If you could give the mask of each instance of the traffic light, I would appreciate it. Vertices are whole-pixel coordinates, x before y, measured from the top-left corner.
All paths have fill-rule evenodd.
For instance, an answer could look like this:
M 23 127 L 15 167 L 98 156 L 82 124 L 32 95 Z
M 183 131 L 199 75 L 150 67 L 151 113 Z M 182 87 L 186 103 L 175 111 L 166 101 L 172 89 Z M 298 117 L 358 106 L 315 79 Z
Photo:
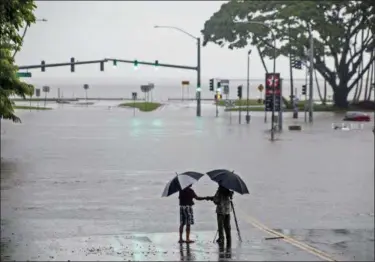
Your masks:
M 104 71 L 104 63 L 102 60 L 100 63 L 100 71 Z
M 197 86 L 197 87 L 196 91 L 199 92 L 201 92 L 201 88 L 199 83 Z
M 44 64 L 45 66 L 45 62 L 43 59 L 41 62 L 42 67 L 41 68 L 42 73 L 43 72 L 45 72 L 45 68 Z
M 134 65 L 135 69 L 138 68 L 138 60 L 134 60 Z
M 220 93 L 216 94 L 215 95 L 214 97 L 216 101 L 219 100 L 223 99 L 222 98 L 222 94 L 218 94 Z
M 214 79 L 210 79 L 209 81 L 209 85 L 210 89 L 208 90 L 213 91 L 214 91 Z
M 75 64 L 74 66 L 75 60 L 73 56 L 70 60 L 71 62 L 71 72 L 75 72 Z
M 117 60 L 113 60 L 113 67 L 117 67 Z
M 242 97 L 242 85 L 241 85 L 237 87 L 237 95 L 240 100 Z
M 216 90 L 219 94 L 221 91 L 221 83 L 219 80 L 217 83 L 217 88 Z
M 302 95 L 306 95 L 307 93 L 307 89 L 306 85 L 302 85 Z
M 155 66 L 159 66 L 159 64 L 158 60 L 155 60 Z

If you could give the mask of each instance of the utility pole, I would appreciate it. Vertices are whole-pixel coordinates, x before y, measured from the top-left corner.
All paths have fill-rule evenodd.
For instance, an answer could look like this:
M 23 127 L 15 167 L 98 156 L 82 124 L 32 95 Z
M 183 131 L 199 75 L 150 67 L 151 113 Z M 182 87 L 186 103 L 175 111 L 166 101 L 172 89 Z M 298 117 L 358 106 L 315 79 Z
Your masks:
M 313 109 L 314 111 L 313 104 L 313 79 L 314 61 L 314 42 L 311 28 L 309 25 L 310 44 L 309 60 L 310 60 L 310 68 L 309 74 L 310 74 L 309 93 L 309 122 L 312 123 L 313 121 Z
M 195 39 L 197 39 L 197 85 L 196 92 L 197 98 L 196 96 L 197 104 L 197 110 L 196 114 L 198 118 L 199 117 L 201 116 L 201 41 L 199 37 Z
M 291 53 L 293 52 L 291 43 L 290 28 L 290 24 L 288 24 L 289 43 L 290 47 L 289 48 L 289 58 L 290 76 L 290 100 L 292 104 L 294 96 L 293 92 L 294 90 L 293 75 L 293 69 L 292 58 L 295 56 Z M 295 118 L 294 116 L 293 118 Z
M 201 116 L 201 40 L 200 38 L 193 35 L 180 28 L 173 26 L 163 26 L 155 25 L 154 28 L 165 28 L 175 30 L 180 32 L 196 40 L 197 42 L 197 66 L 198 67 L 194 68 L 197 72 L 197 78 L 196 97 L 197 103 L 196 116 L 199 117 Z
M 250 97 L 249 99 L 250 85 L 249 81 L 250 75 L 250 56 L 252 51 L 251 48 L 248 52 L 247 57 L 247 104 L 246 117 L 246 121 L 248 125 L 250 121 L 249 108 L 250 104 L 249 101 Z

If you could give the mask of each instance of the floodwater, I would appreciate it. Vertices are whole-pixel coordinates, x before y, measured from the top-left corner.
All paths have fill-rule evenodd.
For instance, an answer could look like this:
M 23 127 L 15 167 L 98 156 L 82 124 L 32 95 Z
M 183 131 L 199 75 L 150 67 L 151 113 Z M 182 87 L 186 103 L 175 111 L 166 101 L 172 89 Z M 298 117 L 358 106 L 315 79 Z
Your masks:
M 48 111 L 18 111 L 23 124 L 15 124 L 5 121 L 1 121 L 1 227 L 2 259 L 7 260 L 229 260 L 326 260 L 330 257 L 337 260 L 374 260 L 374 136 L 371 122 L 360 126 L 352 126 L 352 130 L 333 130 L 332 123 L 341 124 L 342 116 L 329 113 L 315 113 L 314 124 L 305 124 L 301 114 L 299 120 L 292 120 L 290 114 L 285 114 L 284 132 L 277 134 L 277 141 L 270 142 L 269 123 L 264 124 L 264 114 L 260 112 L 252 113 L 251 123 L 247 125 L 242 116 L 242 124 L 238 124 L 238 112 L 220 112 L 219 117 L 215 118 L 215 108 L 209 103 L 202 105 L 202 118 L 195 118 L 195 103 L 171 103 L 152 113 L 145 113 L 117 107 L 115 102 L 102 101 L 90 106 L 59 105 Z M 178 172 L 190 170 L 205 172 L 218 168 L 226 168 L 237 172 L 248 185 L 250 195 L 236 196 L 234 201 L 242 242 L 235 241 L 231 250 L 219 250 L 213 242 L 216 230 L 215 209 L 212 202 L 204 201 L 195 204 L 195 223 L 192 233 L 196 243 L 181 247 L 177 244 L 178 234 L 178 201 L 176 196 L 165 198 L 160 197 L 166 183 Z M 199 196 L 214 195 L 217 186 L 205 176 L 193 187 Z M 303 131 L 288 131 L 286 127 L 292 123 L 300 123 Z M 281 232 L 286 239 L 265 240 Z M 236 228 L 232 217 L 233 238 L 237 238 Z

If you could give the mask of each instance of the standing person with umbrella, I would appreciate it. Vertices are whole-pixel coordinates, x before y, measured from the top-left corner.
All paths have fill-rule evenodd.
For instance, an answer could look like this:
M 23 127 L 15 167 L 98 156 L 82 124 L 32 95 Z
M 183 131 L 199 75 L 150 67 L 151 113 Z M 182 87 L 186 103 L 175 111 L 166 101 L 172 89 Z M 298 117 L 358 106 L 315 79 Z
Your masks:
M 220 223 L 221 229 L 222 230 L 225 220 L 226 228 L 228 234 L 226 234 L 228 245 L 228 235 L 230 238 L 230 209 L 232 209 L 237 231 L 238 235 L 240 241 L 242 241 L 238 224 L 234 207 L 232 200 L 233 192 L 230 191 L 236 192 L 242 195 L 245 194 L 250 194 L 245 183 L 240 177 L 240 176 L 228 170 L 222 169 L 216 169 L 206 173 L 211 179 L 219 184 L 219 189 L 215 195 L 218 200 L 218 204 L 219 203 L 217 210 L 218 216 L 218 227 Z M 220 241 L 223 241 L 223 235 L 221 230 L 221 239 L 220 236 L 218 242 L 220 245 Z M 216 198 L 212 197 L 208 199 L 214 200 Z M 218 229 L 220 235 L 220 226 Z M 229 215 L 223 217 L 222 215 Z M 219 205 L 222 206 L 219 208 Z M 230 206 L 228 209 L 228 205 Z
M 205 197 L 201 197 L 197 196 L 193 189 L 191 188 L 192 186 L 190 185 L 179 193 L 180 216 L 179 239 L 179 243 L 181 243 L 185 242 L 183 239 L 183 232 L 185 224 L 186 226 L 186 243 L 194 243 L 194 241 L 190 239 L 190 229 L 191 225 L 194 225 L 194 215 L 193 211 L 194 199 L 197 200 L 207 200 L 207 198 Z
M 199 180 L 204 174 L 196 172 L 189 171 L 181 174 L 177 174 L 166 186 L 162 195 L 162 197 L 166 197 L 171 195 L 179 191 L 180 218 L 179 237 L 179 244 L 184 242 L 189 243 L 194 243 L 194 241 L 190 239 L 190 229 L 194 222 L 194 215 L 193 210 L 194 200 L 207 200 L 207 197 L 201 197 L 197 196 L 193 189 L 191 188 L 193 184 Z M 183 233 L 185 224 L 186 226 L 186 241 L 183 240 Z
M 231 246 L 231 228 L 230 221 L 231 203 L 233 195 L 233 192 L 228 189 L 224 187 L 219 185 L 218 189 L 216 193 L 213 197 L 207 197 L 208 200 L 212 200 L 216 205 L 217 220 L 218 232 L 219 237 L 217 241 L 220 245 L 224 244 L 224 231 L 228 248 Z

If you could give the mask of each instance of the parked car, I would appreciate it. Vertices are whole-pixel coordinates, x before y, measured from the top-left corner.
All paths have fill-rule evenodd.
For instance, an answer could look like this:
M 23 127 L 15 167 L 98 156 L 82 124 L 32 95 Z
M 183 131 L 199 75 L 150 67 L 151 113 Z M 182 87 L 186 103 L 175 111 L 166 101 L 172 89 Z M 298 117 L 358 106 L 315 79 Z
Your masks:
M 361 112 L 347 112 L 343 120 L 346 121 L 354 121 L 369 122 L 370 120 L 370 116 L 368 114 Z

